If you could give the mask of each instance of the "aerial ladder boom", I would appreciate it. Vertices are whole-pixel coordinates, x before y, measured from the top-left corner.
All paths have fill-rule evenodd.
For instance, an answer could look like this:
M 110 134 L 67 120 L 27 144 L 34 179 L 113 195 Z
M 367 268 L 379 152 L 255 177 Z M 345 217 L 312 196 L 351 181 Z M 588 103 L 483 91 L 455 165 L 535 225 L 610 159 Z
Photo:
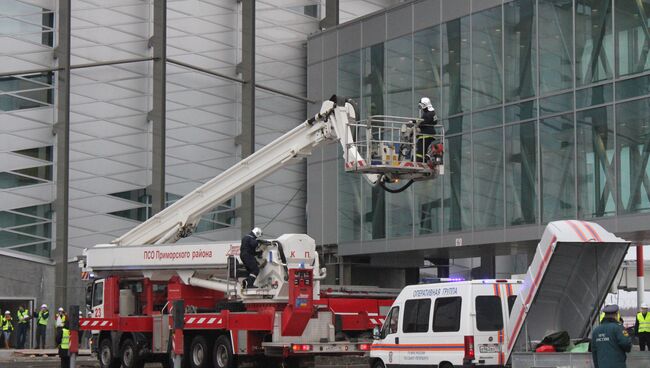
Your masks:
M 339 140 L 348 157 L 364 160 L 351 142 L 353 136 L 349 131 L 348 121 L 356 118 L 353 106 L 347 101 L 342 107 L 331 101 L 324 101 L 319 113 L 236 164 L 163 210 L 112 242 L 117 245 L 138 245 L 172 243 L 190 235 L 200 220 L 201 216 L 223 202 L 247 189 L 279 169 L 307 156 L 321 143 Z M 373 185 L 380 179 L 378 174 L 363 174 L 367 181 Z

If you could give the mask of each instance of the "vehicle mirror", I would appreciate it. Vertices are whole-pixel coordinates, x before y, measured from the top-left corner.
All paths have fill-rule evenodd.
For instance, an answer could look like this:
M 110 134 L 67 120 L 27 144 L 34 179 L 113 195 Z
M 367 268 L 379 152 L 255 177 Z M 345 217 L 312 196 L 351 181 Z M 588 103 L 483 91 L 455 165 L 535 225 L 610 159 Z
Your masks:
M 381 339 L 381 332 L 379 327 L 377 326 L 375 326 L 373 330 L 373 339 L 377 340 Z
M 88 305 L 92 305 L 92 284 L 88 284 L 90 285 L 87 285 L 85 298 L 86 300 L 85 304 Z

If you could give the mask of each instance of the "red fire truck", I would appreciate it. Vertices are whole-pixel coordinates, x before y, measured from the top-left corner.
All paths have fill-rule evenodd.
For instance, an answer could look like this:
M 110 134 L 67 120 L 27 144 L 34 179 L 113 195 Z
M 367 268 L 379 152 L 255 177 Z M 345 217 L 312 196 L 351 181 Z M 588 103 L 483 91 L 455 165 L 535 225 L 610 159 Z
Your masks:
M 347 162 L 352 162 L 371 184 L 399 179 L 420 180 L 432 178 L 441 171 L 439 167 L 417 163 L 395 165 L 378 160 L 376 165 L 372 162 L 372 149 L 361 149 L 351 140 L 355 114 L 351 104 L 333 98 L 323 103 L 320 113 L 264 147 L 109 244 L 101 244 L 85 250 L 81 264 L 82 272 L 96 276 L 91 286 L 88 303 L 93 317 L 80 319 L 80 329 L 93 332 L 93 342 L 102 368 L 142 367 L 145 362 L 160 361 L 168 366 L 170 355 L 176 359 L 175 366 L 232 368 L 243 362 L 257 361 L 299 364 L 303 358 L 321 354 L 364 354 L 369 348 L 373 328 L 380 325 L 397 292 L 371 287 L 329 287 L 320 285 L 327 273 L 320 266 L 314 240 L 305 234 L 286 234 L 274 239 L 259 241 L 257 258 L 260 270 L 253 288 L 243 288 L 238 267 L 239 244 L 234 242 L 191 244 L 173 244 L 178 240 L 191 234 L 203 214 L 280 168 L 305 156 L 323 142 L 339 141 L 343 147 Z M 387 123 L 383 120 L 378 129 L 387 129 Z M 377 135 L 371 130 L 366 135 Z

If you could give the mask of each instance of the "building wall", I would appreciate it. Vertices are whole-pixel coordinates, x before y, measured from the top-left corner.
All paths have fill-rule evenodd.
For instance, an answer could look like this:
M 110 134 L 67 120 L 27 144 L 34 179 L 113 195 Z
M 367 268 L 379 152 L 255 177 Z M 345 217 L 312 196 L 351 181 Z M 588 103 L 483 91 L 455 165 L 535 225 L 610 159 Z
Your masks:
M 648 15 L 629 2 L 577 0 L 519 0 L 513 1 L 453 0 L 424 0 L 400 5 L 312 36 L 308 45 L 308 95 L 316 101 L 335 92 L 356 99 L 363 118 L 372 114 L 415 116 L 418 97 L 430 96 L 446 131 L 445 175 L 433 181 L 417 183 L 401 194 L 388 194 L 371 187 L 356 175 L 343 173 L 339 148 L 330 146 L 308 160 L 308 231 L 321 244 L 338 244 L 338 253 L 345 256 L 416 250 L 423 256 L 467 256 L 460 247 L 497 244 L 496 255 L 510 254 L 509 247 L 535 241 L 549 221 L 576 218 L 599 222 L 607 229 L 631 240 L 644 241 L 649 238 L 647 232 L 649 187 L 644 184 L 649 169 L 644 138 L 650 131 L 646 122 L 650 104 L 646 82 L 650 65 L 647 52 L 642 52 L 638 45 L 645 44 Z

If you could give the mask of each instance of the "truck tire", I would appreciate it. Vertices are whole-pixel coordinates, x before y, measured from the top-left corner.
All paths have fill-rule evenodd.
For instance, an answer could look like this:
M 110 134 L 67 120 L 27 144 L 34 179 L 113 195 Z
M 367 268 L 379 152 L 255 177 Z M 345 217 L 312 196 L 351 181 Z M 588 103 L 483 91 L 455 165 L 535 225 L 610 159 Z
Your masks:
M 213 368 L 236 368 L 235 358 L 230 340 L 226 335 L 222 335 L 217 338 L 215 343 L 212 356 L 213 364 Z
M 377 359 L 372 366 L 372 368 L 385 368 L 385 366 L 381 359 Z
M 120 368 L 121 362 L 117 359 L 113 350 L 112 343 L 109 338 L 105 338 L 100 341 L 98 349 L 98 358 L 99 364 L 101 368 Z
M 202 335 L 198 335 L 193 338 L 189 351 L 189 359 L 191 368 L 209 368 L 211 363 L 211 354 L 212 350 L 208 343 L 206 338 Z
M 122 342 L 120 352 L 120 360 L 123 368 L 140 368 L 144 367 L 144 363 L 139 356 L 139 352 L 135 343 L 131 338 L 127 338 Z

